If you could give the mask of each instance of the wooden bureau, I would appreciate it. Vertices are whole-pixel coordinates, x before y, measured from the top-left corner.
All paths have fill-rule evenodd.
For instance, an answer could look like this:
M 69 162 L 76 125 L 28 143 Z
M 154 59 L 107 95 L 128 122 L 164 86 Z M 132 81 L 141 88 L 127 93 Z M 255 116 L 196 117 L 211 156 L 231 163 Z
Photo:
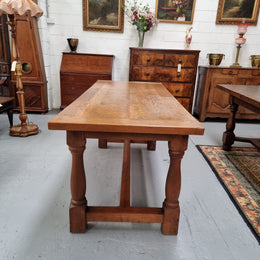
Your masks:
M 191 112 L 193 99 L 199 53 L 201 51 L 193 50 L 184 50 L 162 49 L 131 48 L 130 49 L 130 57 L 129 80 L 132 81 L 146 81 L 161 82 L 168 90 L 189 112 Z
M 95 83 L 98 79 L 111 80 L 112 76 L 113 55 L 94 54 L 76 53 L 65 53 L 64 51 L 62 58 L 60 70 L 60 78 L 61 100 L 61 109 L 67 106 L 75 100 Z
M 229 104 L 229 95 L 215 87 L 219 84 L 246 85 L 260 85 L 260 69 L 254 68 L 235 68 L 227 67 L 205 66 L 199 66 L 198 73 L 198 78 L 196 95 L 194 107 L 194 114 L 198 115 L 200 121 L 204 121 L 207 118 L 228 118 L 230 113 Z M 236 118 L 241 119 L 260 119 L 260 116 L 253 112 L 243 107 L 239 107 L 239 109 L 236 115 Z

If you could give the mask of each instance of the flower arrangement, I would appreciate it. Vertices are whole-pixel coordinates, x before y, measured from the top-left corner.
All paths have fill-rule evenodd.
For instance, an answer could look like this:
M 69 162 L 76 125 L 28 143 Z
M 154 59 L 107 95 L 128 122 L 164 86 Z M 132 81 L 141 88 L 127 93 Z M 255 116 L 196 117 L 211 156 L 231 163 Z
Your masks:
M 150 30 L 153 26 L 158 24 L 159 21 L 155 18 L 154 14 L 150 11 L 150 8 L 148 4 L 144 4 L 141 2 L 139 3 L 136 1 L 133 2 L 129 0 L 126 0 L 127 5 L 123 5 L 123 9 L 126 14 L 130 19 L 131 24 L 136 26 L 137 27 L 137 31 L 146 32 Z

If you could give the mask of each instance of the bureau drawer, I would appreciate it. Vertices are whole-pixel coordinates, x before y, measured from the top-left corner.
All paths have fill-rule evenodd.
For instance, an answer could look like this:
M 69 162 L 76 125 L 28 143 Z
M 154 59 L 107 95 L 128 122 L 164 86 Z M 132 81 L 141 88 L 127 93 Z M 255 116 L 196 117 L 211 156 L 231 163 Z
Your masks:
M 72 84 L 78 86 L 86 86 L 88 87 L 92 85 L 99 79 L 111 79 L 111 77 L 110 75 L 102 74 L 81 74 L 71 73 L 73 74 L 67 73 L 62 73 L 61 76 L 61 82 L 62 86 L 64 84 L 70 85 Z
M 81 95 L 84 92 L 90 87 L 98 80 L 101 79 L 108 80 L 112 79 L 110 75 L 97 75 L 79 74 L 62 74 L 61 77 L 61 88 L 62 94 L 77 94 Z
M 137 80 L 144 81 L 165 82 L 193 82 L 194 80 L 194 69 L 182 69 L 180 73 L 178 75 L 177 68 L 167 68 L 147 67 L 134 67 L 132 71 L 131 78 L 131 80 L 139 81 Z
M 77 99 L 80 95 L 79 96 L 77 95 L 62 95 L 61 98 L 61 108 L 63 108 L 67 106 Z
M 152 54 L 134 54 L 133 57 L 133 65 L 146 66 L 163 66 L 164 64 L 164 55 L 162 54 L 154 54 L 150 53 Z
M 192 84 L 188 84 L 170 83 L 163 83 L 163 84 L 173 96 L 178 97 L 191 97 L 192 95 L 193 90 L 193 86 Z
M 177 67 L 180 62 L 181 64 L 182 67 L 193 68 L 197 66 L 197 59 L 195 55 L 190 55 L 172 54 L 166 54 L 165 57 L 165 66 L 170 67 Z
M 64 82 L 61 88 L 62 95 L 74 95 L 78 96 L 85 92 L 88 89 L 93 85 L 86 84 L 84 85 L 70 84 L 68 83 L 64 84 Z

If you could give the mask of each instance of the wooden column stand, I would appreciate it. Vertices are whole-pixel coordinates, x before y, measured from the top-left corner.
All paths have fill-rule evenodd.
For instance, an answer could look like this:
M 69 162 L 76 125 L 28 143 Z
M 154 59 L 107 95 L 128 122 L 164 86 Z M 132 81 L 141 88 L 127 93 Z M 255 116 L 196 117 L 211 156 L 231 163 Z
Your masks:
M 16 25 L 14 21 L 14 15 L 9 15 L 9 17 L 10 21 L 8 23 L 11 27 L 11 35 L 13 40 L 12 43 L 12 49 L 13 55 L 15 58 L 15 68 L 11 68 L 15 70 L 17 94 L 20 108 L 20 114 L 19 118 L 21 122 L 21 124 L 14 126 L 13 125 L 10 129 L 10 135 L 12 136 L 16 136 L 25 137 L 29 135 L 33 135 L 38 133 L 39 129 L 37 125 L 33 124 L 29 124 L 25 121 L 27 121 L 27 115 L 25 111 L 25 107 L 24 96 L 23 86 L 21 78 L 22 74 L 22 65 L 20 61 L 20 56 L 17 44 L 16 37 Z

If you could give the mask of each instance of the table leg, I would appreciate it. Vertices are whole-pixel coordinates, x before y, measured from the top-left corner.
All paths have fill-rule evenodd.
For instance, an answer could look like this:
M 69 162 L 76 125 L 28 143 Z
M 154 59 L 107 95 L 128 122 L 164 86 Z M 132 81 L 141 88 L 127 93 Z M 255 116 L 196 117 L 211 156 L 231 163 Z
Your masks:
M 223 143 L 223 149 L 227 151 L 228 151 L 232 148 L 231 147 L 235 140 L 235 136 L 234 132 L 235 126 L 235 119 L 236 113 L 238 109 L 238 105 L 234 103 L 231 103 L 230 108 L 231 113 L 230 114 L 228 120 L 226 124 L 226 130 L 223 134 L 223 139 L 222 137 Z
M 72 195 L 70 207 L 70 232 L 75 233 L 84 233 L 86 230 L 87 221 L 86 220 L 86 211 L 87 201 L 85 196 L 86 190 L 86 181 L 85 172 L 84 168 L 83 155 L 85 148 L 86 141 L 85 137 L 84 132 L 79 132 L 67 131 L 67 143 L 71 152 L 72 156 L 71 182 L 71 195 Z
M 184 152 L 187 148 L 188 140 L 188 136 L 176 136 L 176 138 L 169 142 L 169 149 L 170 163 L 167 177 L 166 182 L 165 191 L 166 197 L 163 204 L 164 213 L 162 227 L 162 233 L 165 235 L 177 235 L 178 231 L 178 227 L 180 211 L 179 203 L 178 199 L 179 197 L 181 185 L 181 161 L 183 157 Z

